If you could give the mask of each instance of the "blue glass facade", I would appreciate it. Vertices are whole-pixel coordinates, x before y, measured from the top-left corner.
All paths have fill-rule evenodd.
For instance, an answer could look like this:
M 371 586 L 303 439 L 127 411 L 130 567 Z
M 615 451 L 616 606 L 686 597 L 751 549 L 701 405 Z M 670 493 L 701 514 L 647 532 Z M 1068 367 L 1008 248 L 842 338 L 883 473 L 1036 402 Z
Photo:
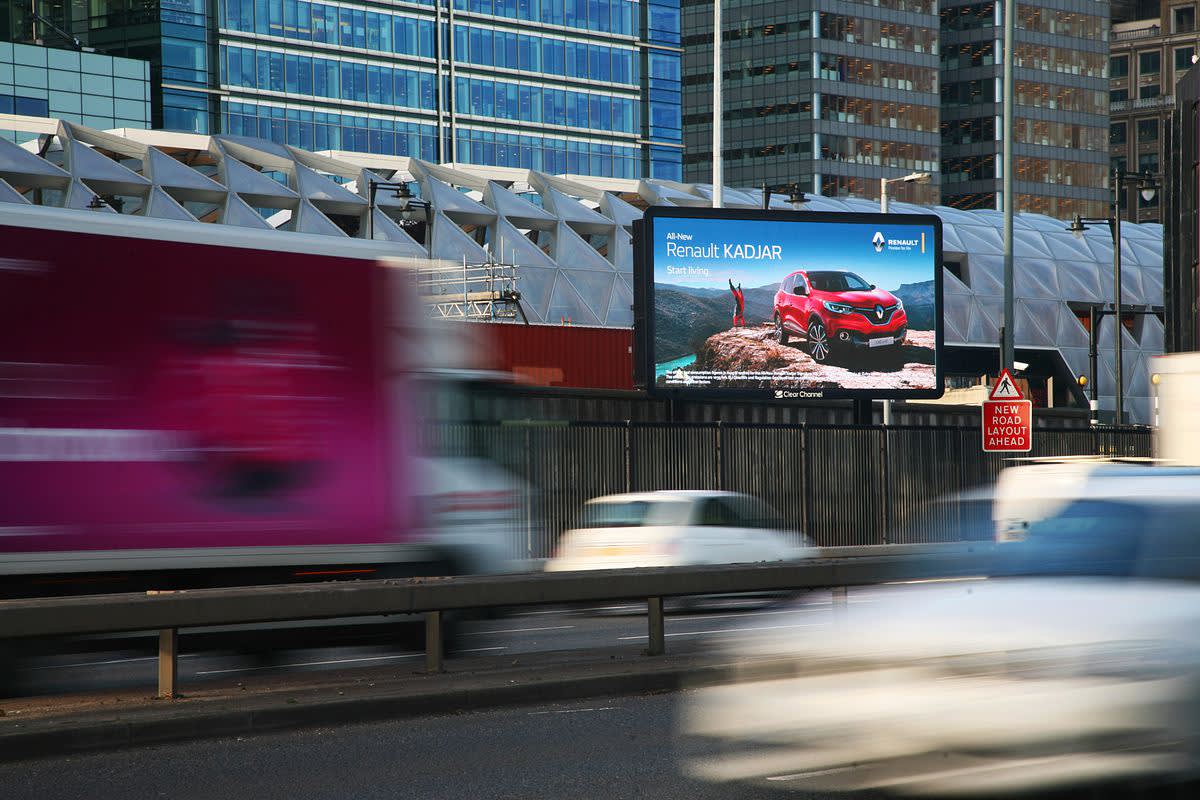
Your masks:
M 646 61 L 643 91 L 647 110 L 643 133 L 649 143 L 645 166 L 647 177 L 674 180 L 682 180 L 682 162 L 681 63 L 680 0 L 648 0 L 645 7 L 646 48 L 644 54 Z
M 250 133 L 297 146 L 417 156 L 435 161 L 485 164 L 610 177 L 682 177 L 680 113 L 678 0 L 662 0 L 648 17 L 645 5 L 634 0 L 455 0 L 398 3 L 387 6 L 302 0 L 218 0 L 216 25 L 218 42 L 214 84 L 221 91 L 220 126 L 231 133 Z

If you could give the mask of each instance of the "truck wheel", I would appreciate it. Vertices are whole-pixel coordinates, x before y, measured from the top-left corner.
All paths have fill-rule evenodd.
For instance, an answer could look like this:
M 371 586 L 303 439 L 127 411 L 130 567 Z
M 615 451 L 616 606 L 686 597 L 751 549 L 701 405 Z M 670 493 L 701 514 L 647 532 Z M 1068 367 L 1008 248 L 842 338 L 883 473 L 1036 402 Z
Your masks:
M 832 343 L 828 336 L 826 326 L 820 320 L 814 319 L 809 323 L 807 334 L 809 354 L 815 362 L 823 364 L 830 360 Z
M 774 337 L 776 342 L 781 345 L 787 345 L 789 341 L 789 334 L 783 325 L 779 314 L 775 314 L 774 319 Z

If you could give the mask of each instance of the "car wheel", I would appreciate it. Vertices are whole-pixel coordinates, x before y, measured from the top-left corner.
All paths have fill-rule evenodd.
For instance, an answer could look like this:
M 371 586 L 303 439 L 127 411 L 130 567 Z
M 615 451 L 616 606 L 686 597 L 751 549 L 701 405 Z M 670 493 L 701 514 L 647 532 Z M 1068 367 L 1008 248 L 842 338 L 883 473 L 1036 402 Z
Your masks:
M 826 326 L 820 320 L 814 320 L 809 323 L 807 333 L 809 354 L 817 363 L 825 363 L 830 359 L 832 343 L 828 337 Z
M 783 325 L 782 320 L 779 314 L 776 314 L 774 318 L 774 337 L 777 343 L 781 345 L 787 345 L 789 340 L 789 335 Z

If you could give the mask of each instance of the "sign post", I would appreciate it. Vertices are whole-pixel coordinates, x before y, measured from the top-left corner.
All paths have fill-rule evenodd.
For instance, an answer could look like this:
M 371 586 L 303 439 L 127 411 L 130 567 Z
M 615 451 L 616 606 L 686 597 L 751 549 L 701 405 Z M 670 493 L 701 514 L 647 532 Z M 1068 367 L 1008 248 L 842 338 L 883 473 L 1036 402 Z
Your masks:
M 1029 452 L 1032 448 L 1032 424 L 1033 420 L 1032 401 L 1025 399 L 1009 371 L 1005 368 L 992 388 L 988 399 L 983 403 L 982 426 L 982 446 L 984 452 Z

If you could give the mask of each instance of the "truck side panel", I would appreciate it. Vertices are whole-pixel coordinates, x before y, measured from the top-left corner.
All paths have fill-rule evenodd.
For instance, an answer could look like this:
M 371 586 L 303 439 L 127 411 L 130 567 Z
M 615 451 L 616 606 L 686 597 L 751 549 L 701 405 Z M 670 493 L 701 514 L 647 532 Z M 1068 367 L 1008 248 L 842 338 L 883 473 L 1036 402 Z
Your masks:
M 416 508 L 410 498 L 389 498 L 389 464 L 378 365 L 381 354 L 371 289 L 378 272 L 368 260 L 0 225 L 0 553 L 378 544 L 403 540 L 413 526 Z

